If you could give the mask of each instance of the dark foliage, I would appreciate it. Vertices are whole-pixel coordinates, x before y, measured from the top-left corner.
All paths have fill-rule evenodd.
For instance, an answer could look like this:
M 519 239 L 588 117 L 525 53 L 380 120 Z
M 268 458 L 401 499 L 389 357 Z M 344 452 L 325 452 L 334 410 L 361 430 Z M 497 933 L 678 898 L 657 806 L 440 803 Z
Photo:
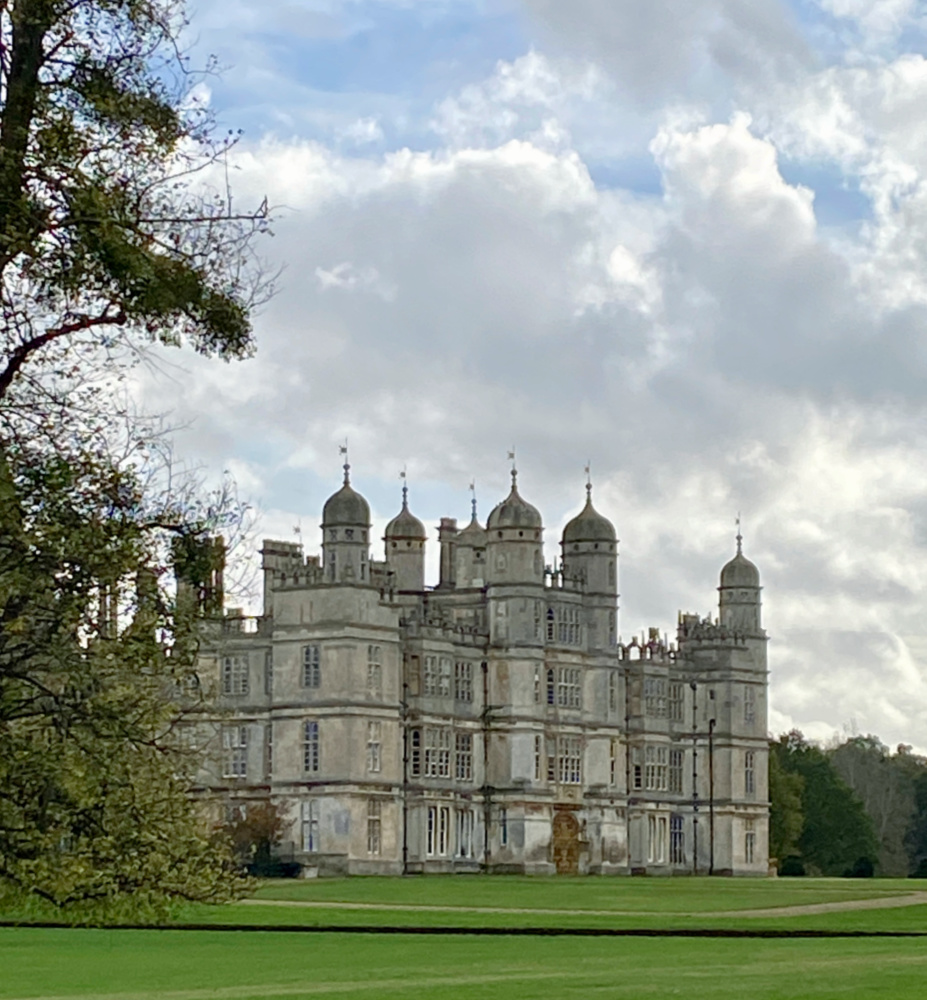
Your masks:
M 877 856 L 878 847 L 872 824 L 860 801 L 839 776 L 827 754 L 819 748 L 807 742 L 800 733 L 794 731 L 782 737 L 771 749 L 785 773 L 800 775 L 803 782 L 802 805 L 804 824 L 798 841 L 799 853 L 807 870 L 826 875 L 841 875 L 860 858 Z

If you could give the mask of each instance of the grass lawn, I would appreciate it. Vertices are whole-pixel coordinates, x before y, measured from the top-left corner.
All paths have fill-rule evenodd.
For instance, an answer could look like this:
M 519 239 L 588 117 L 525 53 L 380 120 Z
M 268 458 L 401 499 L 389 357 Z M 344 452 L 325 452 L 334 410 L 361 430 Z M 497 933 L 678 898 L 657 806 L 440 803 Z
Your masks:
M 509 938 L 386 936 L 320 934 L 14 929 L 0 928 L 0 998 L 55 998 L 113 1000 L 244 1000 L 250 998 L 334 995 L 347 998 L 475 998 L 630 997 L 770 998 L 887 996 L 895 1000 L 924 997 L 927 951 L 922 940 L 789 940 Z
M 386 878 L 381 877 L 271 881 L 263 884 L 255 898 L 294 901 L 331 901 L 403 905 L 621 911 L 663 913 L 720 911 L 784 906 L 898 895 L 906 892 L 927 891 L 927 881 L 903 879 L 808 879 L 650 878 L 465 876 Z
M 822 914 L 804 913 L 789 915 L 781 908 L 884 898 L 927 891 L 927 883 L 911 880 L 798 879 L 794 880 L 541 878 L 453 876 L 398 879 L 363 878 L 265 883 L 255 896 L 263 905 L 245 903 L 223 908 L 190 907 L 182 916 L 190 922 L 320 926 L 354 926 L 363 925 L 479 927 L 641 928 L 674 929 L 709 928 L 883 930 L 927 930 L 927 896 L 923 905 L 881 910 L 864 909 Z M 740 915 L 759 910 L 771 910 L 768 915 Z
M 0 927 L 0 1000 L 245 1000 L 268 997 L 461 998 L 637 997 L 786 998 L 923 997 L 927 980 L 927 939 L 822 939 L 616 938 L 350 934 L 331 932 L 44 929 Z M 180 918 L 205 923 L 324 926 L 365 924 L 442 927 L 606 927 L 861 930 L 927 930 L 927 903 L 896 909 L 864 909 L 747 918 L 743 913 L 770 908 L 862 901 L 927 891 L 925 883 L 908 880 L 555 879 L 461 876 L 399 879 L 352 879 L 265 883 L 256 896 L 268 904 L 187 908 Z M 323 907 L 297 905 L 304 902 L 334 904 Z
M 725 930 L 776 931 L 801 930 L 875 932 L 927 932 L 927 904 L 910 908 L 771 918 L 719 918 L 695 914 L 674 916 L 646 914 L 636 918 L 628 916 L 556 916 L 544 914 L 511 914 L 487 915 L 471 913 L 405 913 L 388 910 L 296 910 L 289 908 L 263 908 L 239 906 L 228 908 L 190 911 L 185 915 L 196 924 L 233 924 L 257 926 L 358 927 L 372 926 L 448 928 L 545 928 L 576 929 Z

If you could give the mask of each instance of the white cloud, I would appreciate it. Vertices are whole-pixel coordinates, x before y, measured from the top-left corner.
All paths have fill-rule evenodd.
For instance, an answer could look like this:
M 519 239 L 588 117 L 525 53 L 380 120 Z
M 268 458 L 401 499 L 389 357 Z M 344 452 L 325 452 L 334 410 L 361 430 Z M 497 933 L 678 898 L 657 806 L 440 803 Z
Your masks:
M 922 122 L 922 111 L 927 95 L 927 62 L 922 55 L 902 54 L 889 61 L 871 61 L 864 65 L 831 67 L 805 79 L 798 85 L 774 91 L 762 102 L 759 112 L 770 142 L 794 159 L 831 164 L 871 202 L 871 217 L 863 221 L 858 235 L 839 248 L 854 272 L 854 283 L 870 304 L 887 316 L 927 304 L 927 283 L 924 278 L 927 261 L 927 192 L 923 167 L 927 161 L 927 133 Z M 919 351 L 919 347 L 909 339 L 905 349 Z
M 775 258 L 790 254 L 814 241 L 816 229 L 812 191 L 787 184 L 779 173 L 775 146 L 752 135 L 749 115 L 739 114 L 728 124 L 721 123 L 686 129 L 670 126 L 661 130 L 650 146 L 663 174 L 666 198 L 675 207 L 680 226 L 689 231 L 695 230 L 702 239 L 713 239 L 726 255 L 739 249 L 731 244 L 732 240 L 761 241 L 764 253 Z
M 377 119 L 372 117 L 358 119 L 339 129 L 337 135 L 344 142 L 356 146 L 364 146 L 382 142 L 384 138 L 384 133 Z
M 582 466 L 592 457 L 597 505 L 615 520 L 622 542 L 623 627 L 672 626 L 679 608 L 707 613 L 714 603 L 717 572 L 731 551 L 734 513 L 744 510 L 748 551 L 763 572 L 772 664 L 774 727 L 796 724 L 823 737 L 851 720 L 891 742 L 927 743 L 917 735 L 927 718 L 927 650 L 920 612 L 927 595 L 927 503 L 922 498 L 927 449 L 920 413 L 927 362 L 924 339 L 927 127 L 920 121 L 927 74 L 919 55 L 809 70 L 784 13 L 777 4 L 695 3 L 657 35 L 655 11 L 581 1 L 566 37 L 585 46 L 580 59 L 529 52 L 440 103 L 430 116 L 441 147 L 431 151 L 266 138 L 236 152 L 237 196 L 288 206 L 275 230 L 274 259 L 287 264 L 281 292 L 258 319 L 259 356 L 245 365 L 219 366 L 188 357 L 187 372 L 145 383 L 150 400 L 171 402 L 185 447 L 240 475 L 268 506 L 267 528 L 289 537 L 300 518 L 310 548 L 321 503 L 338 478 L 336 443 L 349 436 L 356 481 L 373 503 L 379 523 L 395 512 L 397 469 L 410 464 L 415 510 L 428 522 L 467 511 L 466 483 L 476 474 L 483 515 L 506 488 L 505 451 L 517 445 L 523 491 L 546 515 L 549 557 L 556 556 L 557 530 L 582 501 Z M 661 181 L 658 196 L 595 185 L 583 131 L 610 111 L 639 130 L 648 118 L 630 109 L 586 56 L 598 57 L 660 112 L 637 150 Z M 722 42 L 758 47 L 761 28 L 753 16 L 777 28 L 764 57 L 772 84 L 761 94 L 745 64 L 733 115 L 660 103 L 721 64 Z M 858 182 L 874 204 L 872 219 L 838 240 L 819 223 L 814 182 L 791 183 L 783 163 L 830 164 Z M 616 31 L 627 28 L 619 49 L 641 48 L 624 68 L 604 50 Z M 534 6 L 555 25 L 566 15 L 540 0 Z
M 916 0 L 820 0 L 821 7 L 836 17 L 854 22 L 858 25 L 863 35 L 864 42 L 881 44 L 894 39 L 913 18 L 916 10 Z
M 344 261 L 331 268 L 316 267 L 314 272 L 320 288 L 324 290 L 362 291 L 375 293 L 387 302 L 395 298 L 396 290 L 392 285 L 383 281 L 378 270 L 374 267 L 359 268 L 349 261 Z
M 556 0 L 522 0 L 546 32 L 545 40 L 550 46 L 592 59 L 609 71 L 628 96 L 647 105 L 668 101 L 716 100 L 728 82 L 753 85 L 787 77 L 810 62 L 810 56 L 790 12 L 780 0 L 691 0 L 683 5 L 669 0 L 653 0 L 647 3 L 615 3 L 608 0 L 573 0 L 569 5 Z
M 440 102 L 432 122 L 432 129 L 449 144 L 460 147 L 492 145 L 533 134 L 549 139 L 548 145 L 561 146 L 569 139 L 569 134 L 560 123 L 573 104 L 601 97 L 608 87 L 601 73 L 591 64 L 561 60 L 553 61 L 533 51 L 511 62 L 499 62 L 492 77 L 467 86 L 459 94 Z

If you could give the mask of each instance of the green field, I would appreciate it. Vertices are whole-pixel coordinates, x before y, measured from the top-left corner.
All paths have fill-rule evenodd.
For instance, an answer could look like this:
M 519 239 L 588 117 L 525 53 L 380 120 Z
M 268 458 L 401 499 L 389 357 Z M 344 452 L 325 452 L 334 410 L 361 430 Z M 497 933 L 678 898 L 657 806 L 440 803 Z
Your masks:
M 335 995 L 348 998 L 459 998 L 640 997 L 698 996 L 702 998 L 869 997 L 922 998 L 927 970 L 927 951 L 922 940 L 787 940 L 510 938 L 387 936 L 323 934 L 0 929 L 0 998 L 105 998 L 109 1000 L 245 1000 L 249 998 Z
M 283 929 L 224 931 L 51 929 L 0 927 L 0 1000 L 46 998 L 81 1000 L 243 1000 L 254 997 L 479 998 L 698 996 L 702 998 L 923 997 L 927 972 L 927 938 L 773 939 L 464 935 L 296 933 Z M 574 928 L 699 928 L 927 931 L 927 885 L 918 881 L 638 879 L 472 877 L 326 880 L 264 884 L 255 897 L 260 902 L 213 908 L 189 907 L 179 918 L 221 924 L 259 923 L 270 926 L 380 925 L 429 927 Z M 917 901 L 918 905 L 872 910 L 872 901 Z M 792 909 L 840 907 L 823 913 Z
M 317 901 L 518 908 L 590 909 L 670 912 L 682 910 L 717 911 L 891 896 L 906 892 L 927 891 L 927 881 L 900 879 L 757 879 L 678 878 L 670 879 L 581 877 L 573 878 L 463 876 L 448 877 L 368 878 L 281 880 L 264 883 L 256 898 L 280 900 Z
M 927 929 L 927 883 L 911 880 L 796 879 L 792 880 L 541 878 L 461 876 L 453 877 L 336 879 L 267 883 L 255 894 L 256 901 L 223 908 L 192 908 L 183 915 L 196 922 L 323 926 L 389 925 L 407 927 L 484 927 L 705 929 L 785 929 L 905 931 Z M 883 909 L 840 909 L 829 913 L 791 912 L 796 907 L 857 905 L 859 901 L 920 897 L 922 905 Z

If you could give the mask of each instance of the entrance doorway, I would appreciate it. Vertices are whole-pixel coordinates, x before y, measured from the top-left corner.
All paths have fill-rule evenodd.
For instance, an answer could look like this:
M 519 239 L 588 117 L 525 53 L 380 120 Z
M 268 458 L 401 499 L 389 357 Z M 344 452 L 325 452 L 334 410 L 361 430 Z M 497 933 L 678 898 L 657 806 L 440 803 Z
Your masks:
M 579 865 L 580 843 L 579 839 L 580 827 L 578 822 L 572 812 L 564 810 L 557 810 L 553 818 L 552 831 L 553 857 L 557 874 L 578 874 Z

